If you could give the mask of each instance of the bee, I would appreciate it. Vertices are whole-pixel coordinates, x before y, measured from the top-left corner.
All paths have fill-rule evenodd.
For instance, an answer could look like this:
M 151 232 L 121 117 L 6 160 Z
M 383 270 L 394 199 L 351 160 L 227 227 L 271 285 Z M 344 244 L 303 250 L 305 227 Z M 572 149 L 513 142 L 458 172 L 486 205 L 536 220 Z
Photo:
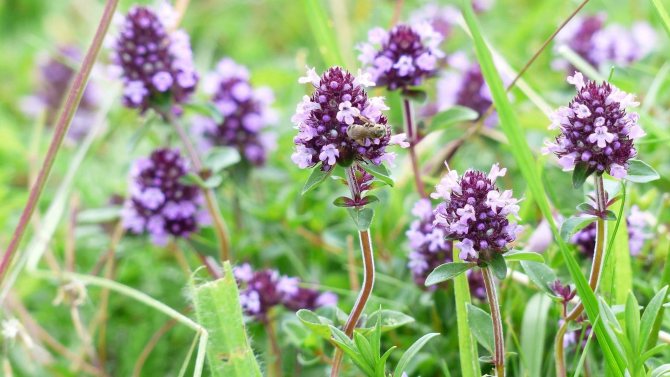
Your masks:
M 363 124 L 352 124 L 348 126 L 347 131 L 347 136 L 356 142 L 360 145 L 365 145 L 365 140 L 369 138 L 369 139 L 373 139 L 380 138 L 386 135 L 387 130 L 385 125 L 379 124 L 364 116 L 358 114 L 357 118 L 363 122 Z

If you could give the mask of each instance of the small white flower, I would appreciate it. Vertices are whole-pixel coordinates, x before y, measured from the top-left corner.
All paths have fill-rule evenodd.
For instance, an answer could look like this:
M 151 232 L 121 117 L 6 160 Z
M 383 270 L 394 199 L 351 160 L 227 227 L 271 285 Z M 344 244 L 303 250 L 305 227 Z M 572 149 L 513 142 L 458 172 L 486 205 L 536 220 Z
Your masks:
M 375 82 L 371 80 L 372 76 L 369 72 L 364 72 L 359 69 L 357 74 L 354 80 L 354 83 L 363 87 L 370 87 L 375 86 Z
M 505 176 L 507 170 L 506 168 L 500 169 L 499 165 L 500 164 L 496 163 L 492 165 L 490 172 L 488 175 L 488 179 L 494 182 L 496 181 L 498 177 L 502 177 Z
M 456 192 L 457 194 L 461 194 L 461 188 L 458 182 L 458 174 L 456 170 L 450 170 L 447 174 L 443 176 L 440 182 L 436 187 L 436 192 L 432 193 L 430 196 L 435 199 L 444 198 L 442 199 L 449 200 L 450 198 L 451 192 Z
M 608 132 L 607 127 L 602 126 L 595 128 L 595 132 L 589 135 L 587 140 L 592 143 L 597 143 L 598 148 L 605 148 L 609 142 L 610 144 L 614 139 L 614 134 Z
M 346 124 L 350 125 L 354 123 L 354 117 L 358 117 L 360 114 L 360 110 L 357 108 L 352 106 L 352 103 L 349 101 L 344 101 L 338 105 L 339 110 L 336 115 L 336 119 L 341 122 L 345 122 Z
M 389 145 L 397 145 L 401 147 L 402 148 L 407 148 L 411 145 L 410 144 L 407 139 L 407 137 L 405 133 L 399 133 L 401 134 L 396 134 L 391 136 L 389 141 Z
M 320 76 L 316 73 L 315 68 L 310 68 L 306 65 L 306 75 L 299 78 L 298 81 L 300 84 L 311 83 L 315 86 L 319 86 L 320 80 Z
M 618 164 L 614 163 L 610 165 L 610 175 L 615 178 L 622 179 L 626 177 L 627 176 L 627 172 L 625 168 Z
M 475 250 L 474 249 L 474 244 L 472 240 L 466 238 L 462 241 L 455 244 L 455 245 L 460 251 L 459 255 L 460 259 L 464 260 L 468 259 L 468 257 L 476 258 L 477 254 Z
M 573 76 L 568 76 L 567 81 L 570 84 L 574 85 L 578 91 L 582 89 L 585 85 L 584 78 L 581 72 L 575 72 Z
M 587 106 L 583 104 L 576 104 L 574 111 L 577 117 L 581 119 L 583 119 L 587 118 L 591 116 L 591 112 Z
M 476 221 L 476 214 L 475 210 L 473 206 L 469 204 L 467 204 L 462 208 L 458 208 L 456 211 L 457 215 L 460 216 L 459 222 L 463 224 L 467 224 L 469 220 Z
M 320 161 L 328 162 L 326 163 L 329 165 L 334 165 L 336 162 L 336 158 L 339 157 L 339 151 L 335 145 L 333 144 L 328 144 L 323 147 L 319 156 Z
M 413 73 L 415 69 L 414 68 L 413 61 L 412 57 L 403 54 L 393 66 L 397 71 L 398 75 L 402 77 L 407 76 Z

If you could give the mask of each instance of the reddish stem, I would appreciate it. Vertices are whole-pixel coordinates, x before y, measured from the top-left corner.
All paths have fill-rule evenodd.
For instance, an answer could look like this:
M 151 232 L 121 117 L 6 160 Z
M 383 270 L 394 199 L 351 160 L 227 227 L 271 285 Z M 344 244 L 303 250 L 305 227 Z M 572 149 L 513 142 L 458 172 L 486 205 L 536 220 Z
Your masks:
M 80 69 L 75 76 L 69 90 L 63 107 L 56 124 L 54 133 L 48 150 L 35 182 L 32 186 L 27 202 L 23 210 L 16 228 L 0 263 L 0 283 L 2 283 L 25 232 L 31 217 L 35 210 L 56 157 L 65 136 L 69 128 L 72 119 L 79 104 L 88 79 L 101 47 L 119 0 L 107 0 L 97 29 Z
M 415 129 L 411 109 L 411 104 L 409 99 L 405 97 L 403 100 L 405 120 L 406 129 L 408 142 L 409 142 L 409 151 L 412 167 L 416 187 L 419 194 L 422 198 L 427 198 L 428 196 L 423 182 L 421 176 L 421 172 L 419 168 L 418 158 L 417 158 L 415 146 L 418 141 L 417 130 Z

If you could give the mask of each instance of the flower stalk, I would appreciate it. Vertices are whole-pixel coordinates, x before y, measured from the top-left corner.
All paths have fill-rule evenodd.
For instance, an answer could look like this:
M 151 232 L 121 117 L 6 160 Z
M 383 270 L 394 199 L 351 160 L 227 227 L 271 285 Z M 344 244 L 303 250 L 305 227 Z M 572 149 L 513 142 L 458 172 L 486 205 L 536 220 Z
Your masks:
M 409 144 L 409 151 L 416 189 L 422 198 L 427 198 L 428 196 L 422 179 L 415 147 L 418 140 L 418 133 L 414 126 L 410 99 L 405 97 L 403 99 L 403 105 L 406 131 Z
M 364 277 L 361 289 L 350 314 L 344 326 L 344 331 L 347 336 L 352 337 L 355 328 L 362 314 L 373 289 L 375 278 L 375 271 L 373 251 L 369 229 L 365 230 L 359 230 L 359 236 L 363 262 Z M 361 195 L 361 191 L 356 179 L 355 174 L 354 167 L 350 167 L 346 169 L 347 180 L 352 196 L 353 200 L 359 200 Z M 335 353 L 333 364 L 331 371 L 331 377 L 335 377 L 339 376 L 343 355 L 342 351 L 338 348 Z
M 107 0 L 99 23 L 96 32 L 79 71 L 74 78 L 69 90 L 61 113 L 56 124 L 53 137 L 41 168 L 29 194 L 28 200 L 23 210 L 16 228 L 12 235 L 10 242 L 0 262 L 0 284 L 3 280 L 21 241 L 41 195 L 58 152 L 80 102 L 89 77 L 118 4 L 118 0 Z
M 213 190 L 209 188 L 203 188 L 206 207 L 212 220 L 214 229 L 219 247 L 219 256 L 222 262 L 230 260 L 230 242 L 225 222 L 222 216 Z M 169 111 L 160 112 L 164 119 L 174 128 L 182 142 L 197 174 L 201 174 L 204 169 L 202 162 L 189 137 L 177 119 L 171 115 Z
M 491 316 L 493 324 L 494 345 L 494 354 L 493 359 L 497 377 L 505 377 L 505 347 L 503 334 L 502 321 L 499 304 L 491 270 L 488 266 L 482 269 L 487 298 L 490 308 Z
M 606 221 L 600 216 L 596 222 L 596 240 L 594 254 L 589 281 L 590 288 L 595 292 L 598 286 L 602 270 L 605 255 L 606 233 Z M 556 372 L 557 377 L 564 377 L 567 375 L 565 361 L 563 340 L 568 328 L 570 322 L 578 319 L 585 309 L 581 302 L 567 314 L 558 330 L 555 342 L 555 350 Z M 596 209 L 598 213 L 605 214 L 607 202 L 603 179 L 601 174 L 594 174 Z

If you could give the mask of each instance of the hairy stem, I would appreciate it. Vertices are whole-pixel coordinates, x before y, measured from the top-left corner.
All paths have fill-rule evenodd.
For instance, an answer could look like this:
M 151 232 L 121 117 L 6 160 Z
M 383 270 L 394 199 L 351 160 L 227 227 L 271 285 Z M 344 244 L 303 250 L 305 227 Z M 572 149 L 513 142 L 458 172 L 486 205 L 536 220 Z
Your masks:
M 423 198 L 427 198 L 428 196 L 426 192 L 424 184 L 421 177 L 421 171 L 419 168 L 418 160 L 415 146 L 418 140 L 417 130 L 415 129 L 414 125 L 410 100 L 407 97 L 403 98 L 403 103 L 406 131 L 409 144 L 409 151 L 411 162 L 416 188 L 419 194 Z
M 86 54 L 80 69 L 75 76 L 69 90 L 61 112 L 56 123 L 53 136 L 48 150 L 36 179 L 30 191 L 28 200 L 23 210 L 16 228 L 12 235 L 11 240 L 0 262 L 0 283 L 2 283 L 25 232 L 31 217 L 35 210 L 58 152 L 70 125 L 72 119 L 79 104 L 88 79 L 117 6 L 119 0 L 107 0 L 102 15 L 92 42 Z
M 493 331 L 495 347 L 494 348 L 494 355 L 493 359 L 497 377 L 505 377 L 505 349 L 502 324 L 502 320 L 495 285 L 490 268 L 487 267 L 482 269 L 482 273 L 484 281 L 487 298 L 490 308 L 491 316 L 493 324 Z
M 369 230 L 360 230 L 359 235 L 362 253 L 364 273 L 363 284 L 353 308 L 345 324 L 344 329 L 345 334 L 351 338 L 353 335 L 354 329 L 360 317 L 371 294 L 373 288 L 375 277 L 375 272 L 373 252 Z M 338 377 L 343 355 L 341 349 L 336 349 L 333 365 L 331 372 L 331 377 Z
M 206 206 L 212 220 L 213 226 L 219 246 L 219 253 L 221 261 L 226 261 L 230 260 L 230 242 L 226 225 L 222 216 L 213 190 L 208 188 L 203 188 L 204 195 Z M 201 173 L 204 167 L 197 151 L 193 145 L 188 135 L 178 120 L 167 111 L 160 114 L 171 124 L 180 138 L 187 152 L 197 174 Z
M 589 286 L 594 292 L 597 290 L 602 270 L 605 255 L 606 233 L 606 221 L 599 217 L 596 222 L 596 241 L 589 282 Z M 570 322 L 576 320 L 583 312 L 585 308 L 581 302 L 568 313 L 559 329 L 555 342 L 555 356 L 557 377 L 566 377 L 566 370 L 564 354 L 563 338 L 566 333 Z M 595 174 L 594 179 L 595 186 L 597 213 L 604 213 L 606 209 L 606 197 L 602 175 Z

